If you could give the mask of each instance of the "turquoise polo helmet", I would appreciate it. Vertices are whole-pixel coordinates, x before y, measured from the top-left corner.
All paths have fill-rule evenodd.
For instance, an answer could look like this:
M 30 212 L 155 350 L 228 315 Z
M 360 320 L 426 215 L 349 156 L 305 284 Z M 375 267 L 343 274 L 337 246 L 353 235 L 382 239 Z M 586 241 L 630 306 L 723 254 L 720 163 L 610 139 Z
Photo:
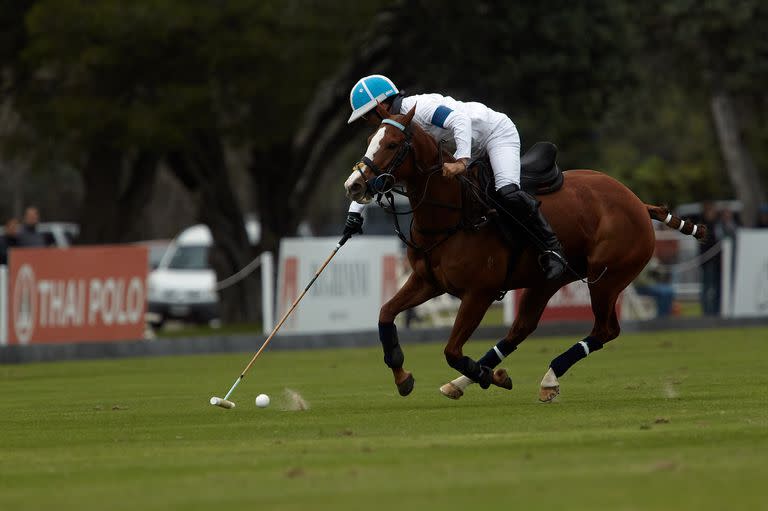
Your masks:
M 358 81 L 351 90 L 350 95 L 350 102 L 353 111 L 348 121 L 348 124 L 358 119 L 375 108 L 378 103 L 391 96 L 398 94 L 399 90 L 391 80 L 382 75 L 371 75 L 363 78 Z

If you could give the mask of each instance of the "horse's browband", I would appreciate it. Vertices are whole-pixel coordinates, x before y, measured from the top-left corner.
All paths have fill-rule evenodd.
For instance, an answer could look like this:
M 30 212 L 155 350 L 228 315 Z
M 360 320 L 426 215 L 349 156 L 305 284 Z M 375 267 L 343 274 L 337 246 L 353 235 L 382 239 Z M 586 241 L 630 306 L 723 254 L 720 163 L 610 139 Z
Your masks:
M 402 124 L 398 122 L 388 118 L 389 119 L 383 119 L 381 124 L 388 124 L 393 126 L 397 128 L 401 131 L 404 132 L 406 131 L 406 127 Z

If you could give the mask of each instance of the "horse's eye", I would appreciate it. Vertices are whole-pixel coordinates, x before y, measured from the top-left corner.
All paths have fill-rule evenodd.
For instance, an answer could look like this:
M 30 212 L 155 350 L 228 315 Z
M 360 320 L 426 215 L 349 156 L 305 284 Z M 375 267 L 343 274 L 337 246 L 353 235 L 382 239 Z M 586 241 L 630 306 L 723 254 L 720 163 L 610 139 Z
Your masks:
M 397 144 L 393 142 L 391 143 L 389 143 L 387 147 L 391 150 L 397 148 Z

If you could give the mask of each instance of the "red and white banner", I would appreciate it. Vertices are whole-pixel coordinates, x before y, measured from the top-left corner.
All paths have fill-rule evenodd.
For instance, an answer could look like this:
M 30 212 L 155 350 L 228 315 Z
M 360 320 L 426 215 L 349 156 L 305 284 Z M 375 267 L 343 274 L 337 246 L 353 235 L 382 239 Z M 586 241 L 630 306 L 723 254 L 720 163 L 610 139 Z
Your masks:
M 11 249 L 8 277 L 8 335 L 10 344 L 53 343 L 130 340 L 142 339 L 144 331 L 146 303 L 146 284 L 148 269 L 148 256 L 146 247 L 128 246 L 96 246 L 62 249 L 44 248 Z
M 566 321 L 585 320 L 592 321 L 594 318 L 592 311 L 589 287 L 585 282 L 577 281 L 569 284 L 563 287 L 555 293 L 549 301 L 541 317 L 541 322 L 556 321 Z M 515 313 L 519 312 L 519 305 L 523 290 L 519 289 L 515 291 Z M 621 296 L 617 302 L 616 309 L 617 314 L 620 314 L 621 302 Z

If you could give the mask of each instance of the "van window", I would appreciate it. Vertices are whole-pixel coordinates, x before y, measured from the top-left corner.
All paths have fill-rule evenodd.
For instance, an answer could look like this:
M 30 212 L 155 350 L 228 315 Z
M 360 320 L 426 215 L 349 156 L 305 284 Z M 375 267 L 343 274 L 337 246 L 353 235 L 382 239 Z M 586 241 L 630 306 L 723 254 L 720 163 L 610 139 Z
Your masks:
M 168 266 L 169 269 L 188 270 L 203 270 L 209 268 L 208 261 L 208 253 L 209 247 L 205 246 L 191 245 L 178 246 Z

